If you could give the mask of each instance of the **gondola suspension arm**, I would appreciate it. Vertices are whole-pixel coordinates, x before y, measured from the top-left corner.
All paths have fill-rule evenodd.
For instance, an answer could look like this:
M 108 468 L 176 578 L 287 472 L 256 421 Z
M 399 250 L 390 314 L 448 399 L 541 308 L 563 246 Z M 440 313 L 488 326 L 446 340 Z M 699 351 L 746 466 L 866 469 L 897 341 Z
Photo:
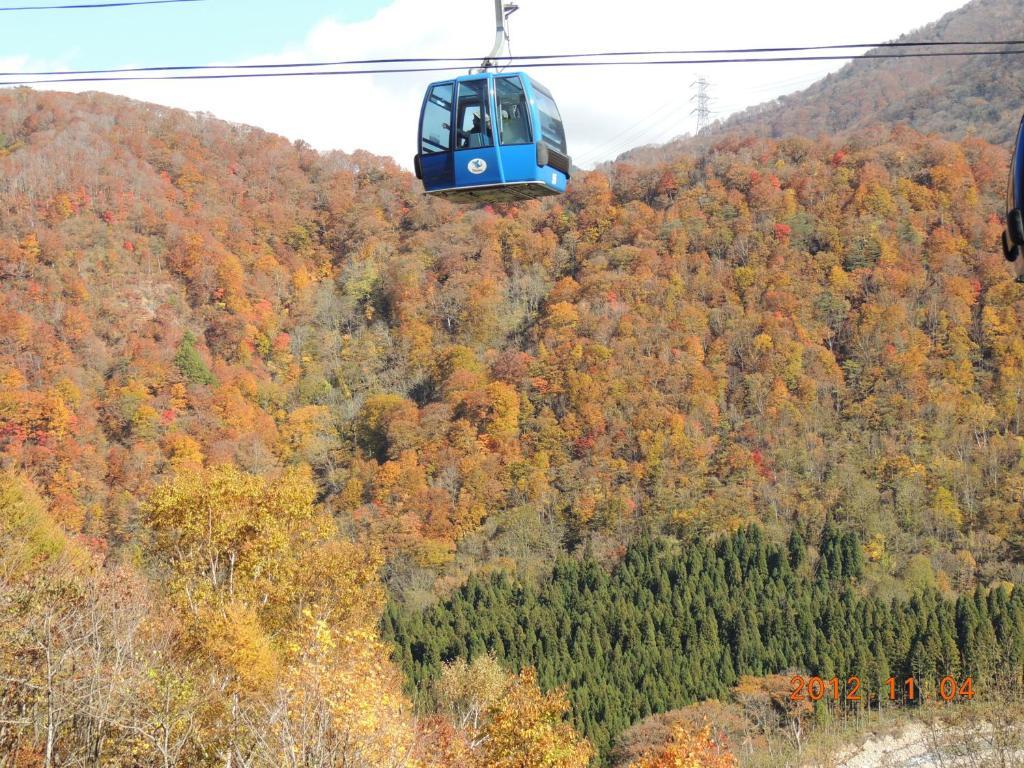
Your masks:
M 494 44 L 490 53 L 482 62 L 477 72 L 484 72 L 498 67 L 497 61 L 505 50 L 509 39 L 506 23 L 507 19 L 519 8 L 518 4 L 501 0 L 494 0 L 496 28 Z

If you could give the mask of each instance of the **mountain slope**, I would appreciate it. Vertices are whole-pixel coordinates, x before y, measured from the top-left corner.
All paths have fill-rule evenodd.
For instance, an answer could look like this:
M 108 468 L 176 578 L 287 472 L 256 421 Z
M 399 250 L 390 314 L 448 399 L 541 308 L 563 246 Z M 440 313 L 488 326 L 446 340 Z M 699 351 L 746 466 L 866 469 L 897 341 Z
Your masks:
M 1022 304 L 996 249 L 998 199 L 1008 156 L 978 139 L 956 144 L 903 129 L 883 130 L 839 142 L 722 140 L 705 154 L 642 170 L 625 166 L 581 177 L 563 199 L 496 210 L 459 208 L 421 196 L 412 177 L 376 157 L 319 154 L 256 130 L 106 96 L 72 96 L 23 90 L 0 92 L 0 211 L 0 313 L 0 454 L 4 465 L 32 471 L 70 530 L 125 543 L 141 533 L 137 509 L 159 480 L 191 465 L 231 463 L 270 476 L 295 463 L 310 464 L 331 509 L 396 555 L 394 580 L 403 589 L 428 589 L 439 572 L 492 560 L 531 570 L 560 549 L 596 539 L 616 545 L 638 529 L 688 524 L 715 531 L 760 518 L 782 535 L 794 525 L 812 534 L 836 515 L 884 552 L 928 552 L 950 582 L 968 561 L 968 579 L 1010 574 L 1005 541 L 1020 534 L 1014 490 L 1024 477 L 1016 452 L 1024 413 L 1016 395 L 1018 346 L 1008 335 Z
M 906 124 L 923 133 L 933 133 L 955 140 L 972 135 L 1009 148 L 1013 142 L 1024 106 L 1024 86 L 1020 84 L 1024 52 L 1018 55 L 954 57 L 933 56 L 909 59 L 857 59 L 803 90 L 749 108 L 711 126 L 702 136 L 681 138 L 662 145 L 640 147 L 623 153 L 618 160 L 644 165 L 657 164 L 679 155 L 702 152 L 714 138 L 725 134 L 748 135 L 776 138 L 849 136 L 875 125 Z M 972 0 L 963 7 L 914 32 L 901 36 L 896 42 L 1024 40 L 1024 16 L 1017 0 Z M 872 49 L 869 54 L 966 50 L 964 46 Z M 1008 46 L 1009 50 L 1024 50 L 1024 46 Z
M 834 135 L 852 131 L 874 123 L 906 123 L 920 131 L 956 139 L 973 134 L 994 143 L 1008 145 L 1014 137 L 1024 103 L 1024 89 L 1020 85 L 1024 54 L 1008 56 L 941 57 L 908 59 L 856 60 L 805 90 L 753 108 L 730 118 L 721 127 L 726 130 L 749 130 L 761 135 L 777 137 L 789 135 Z M 1024 15 L 1017 0 L 973 0 L 962 8 L 894 42 L 918 42 L 1012 40 L 1024 40 Z M 874 49 L 868 53 L 898 52 L 921 49 Z M 930 53 L 954 48 L 926 48 Z
M 954 141 L 885 125 L 818 139 L 723 136 L 668 160 L 580 175 L 560 199 L 497 207 L 461 208 L 423 196 L 413 176 L 366 153 L 322 155 L 256 129 L 104 95 L 40 93 L 0 90 L 0 472 L 10 474 L 96 562 L 121 563 L 158 599 L 179 597 L 153 609 L 208 643 L 210 665 L 241 671 L 224 690 L 259 698 L 288 652 L 278 627 L 300 627 L 309 595 L 334 606 L 335 577 L 353 580 L 360 638 L 371 638 L 381 596 L 373 558 L 354 571 L 357 551 L 382 552 L 387 586 L 406 611 L 432 602 L 480 571 L 513 571 L 526 589 L 544 580 L 558 554 L 588 552 L 602 564 L 619 559 L 639 533 L 714 540 L 755 522 L 774 548 L 787 539 L 826 547 L 831 529 L 864 551 L 860 589 L 874 600 L 1003 600 L 993 582 L 1024 581 L 1024 341 L 1024 296 L 998 251 L 999 206 L 1009 153 L 977 137 Z M 32 602 L 0 602 L 24 634 L 0 634 L 0 664 L 34 654 Z M 221 512 L 243 574 L 228 555 L 206 558 L 212 509 Z M 615 728 L 679 700 L 636 689 Z M 221 718 L 194 745 L 208 754 L 234 724 Z M 375 639 L 364 662 L 386 674 L 380 689 L 397 690 Z M 583 686 L 568 669 L 538 667 L 538 680 Z M 702 691 L 722 691 L 728 671 L 709 662 Z M 165 655 L 173 678 L 191 662 L 187 643 Z M 538 705 L 558 733 L 565 704 L 558 696 Z M 482 649 L 433 647 L 432 665 Z M 791 657 L 774 654 L 751 672 L 780 672 Z M 533 674 L 527 672 L 512 688 L 534 698 Z M 829 633 L 843 658 L 857 651 Z M 572 764 L 586 763 L 587 748 L 579 743 Z

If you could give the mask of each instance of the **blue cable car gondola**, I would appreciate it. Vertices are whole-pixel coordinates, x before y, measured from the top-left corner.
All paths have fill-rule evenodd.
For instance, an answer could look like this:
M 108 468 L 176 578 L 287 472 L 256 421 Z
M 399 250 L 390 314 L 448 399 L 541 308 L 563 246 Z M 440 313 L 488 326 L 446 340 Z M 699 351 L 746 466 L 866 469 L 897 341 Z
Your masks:
M 1019 281 L 1024 280 L 1024 117 L 1018 129 L 1008 181 L 1006 227 L 1002 235 L 1003 252 L 1007 260 L 1014 262 Z
M 531 199 L 564 193 L 571 168 L 562 119 L 551 93 L 525 73 L 491 71 L 505 40 L 504 19 L 516 6 L 502 7 L 501 0 L 495 0 L 497 36 L 493 53 L 482 63 L 482 71 L 431 84 L 427 89 L 420 115 L 419 150 L 414 159 L 416 175 L 422 180 L 426 193 L 458 202 L 501 202 Z

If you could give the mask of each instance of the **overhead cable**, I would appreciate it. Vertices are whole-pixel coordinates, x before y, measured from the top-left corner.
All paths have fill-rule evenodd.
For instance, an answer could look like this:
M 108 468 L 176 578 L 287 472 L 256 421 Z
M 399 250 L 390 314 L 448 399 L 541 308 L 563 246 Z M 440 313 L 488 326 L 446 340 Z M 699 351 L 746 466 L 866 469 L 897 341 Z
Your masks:
M 97 9 L 133 6 L 143 6 L 200 2 L 204 0 L 127 0 L 122 2 L 107 2 L 34 6 L 18 6 L 0 7 L 0 12 L 19 11 L 64 10 Z
M 545 61 L 530 63 L 530 68 L 553 68 L 619 66 L 699 65 L 815 61 L 859 61 L 869 59 L 896 59 L 938 57 L 1003 56 L 1024 54 L 1024 48 L 1011 50 L 920 52 L 865 54 L 857 57 L 830 55 L 771 57 L 750 57 L 703 59 L 629 60 L 595 61 Z M 244 79 L 276 77 L 297 77 L 423 73 L 460 71 L 466 68 L 459 66 L 437 67 L 410 67 L 307 71 L 233 72 L 210 74 L 177 74 L 135 77 L 99 76 L 0 81 L 0 86 L 111 82 Z M 11 73 L 3 76 L 24 76 L 24 73 Z M 212 67 L 216 69 L 226 69 L 231 67 Z
M 524 55 L 500 57 L 500 62 L 519 62 L 526 66 L 533 66 L 527 62 L 632 56 L 716 56 L 854 49 L 954 46 L 1024 46 L 1024 40 L 1002 40 L 998 41 L 959 41 L 939 42 L 935 41 L 837 44 L 830 45 L 752 48 L 590 52 L 586 53 Z M 79 70 L 60 70 L 25 72 L 0 72 L 0 76 L 61 76 L 180 71 L 221 70 L 266 70 L 342 66 L 355 66 L 457 62 L 479 62 L 479 56 L 466 57 L 426 57 L 380 58 L 322 61 L 254 64 L 163 65 L 159 66 Z M 820 60 L 858 58 L 862 56 L 840 56 L 817 59 L 788 58 L 776 60 Z M 194 2 L 200 0 L 149 0 L 149 2 Z

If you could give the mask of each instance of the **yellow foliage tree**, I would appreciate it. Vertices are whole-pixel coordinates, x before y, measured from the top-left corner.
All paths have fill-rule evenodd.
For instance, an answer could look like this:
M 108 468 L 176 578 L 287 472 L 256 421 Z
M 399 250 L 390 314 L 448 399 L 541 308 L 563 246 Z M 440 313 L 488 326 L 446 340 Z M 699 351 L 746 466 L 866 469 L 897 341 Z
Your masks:
M 296 459 L 305 462 L 315 463 L 322 462 L 333 448 L 338 444 L 329 409 L 324 406 L 310 405 L 294 409 L 280 428 L 281 438 L 278 445 L 278 453 L 285 461 Z
M 513 679 L 502 697 L 490 707 L 483 731 L 483 764 L 489 768 L 585 768 L 594 754 L 589 742 L 578 734 L 564 718 L 569 709 L 569 703 L 563 691 L 554 691 L 544 695 L 537 686 L 535 671 L 528 669 Z
M 674 728 L 671 739 L 661 748 L 652 750 L 638 760 L 630 764 L 629 768 L 735 768 L 738 764 L 734 755 L 713 739 L 709 725 L 696 733 L 681 722 Z
M 470 664 L 460 658 L 445 666 L 433 689 L 440 709 L 450 717 L 458 729 L 468 732 L 471 743 L 476 747 L 479 743 L 479 735 L 486 715 L 499 701 L 509 686 L 511 677 L 491 655 L 476 657 Z
M 376 632 L 385 599 L 377 573 L 381 561 L 376 551 L 341 539 L 331 518 L 315 504 L 315 488 L 308 467 L 291 470 L 272 482 L 227 465 L 183 474 L 156 490 L 147 507 L 157 557 L 172 567 L 171 600 L 187 619 L 182 651 L 219 677 L 227 699 L 209 702 L 204 721 L 221 759 L 249 753 L 259 766 L 306 765 L 400 768 L 413 765 L 414 728 L 399 676 Z
M 261 618 L 286 612 L 295 598 L 296 576 L 302 568 L 304 556 L 312 544 L 326 539 L 333 530 L 333 522 L 314 506 L 315 490 L 307 467 L 291 470 L 272 483 L 227 465 L 180 475 L 154 492 L 147 509 L 157 555 L 166 560 L 175 572 L 172 589 L 178 591 L 192 609 L 211 601 L 243 600 L 260 606 Z
M 517 434 L 520 404 L 519 397 L 515 389 L 503 382 L 493 382 L 487 386 L 487 394 L 490 405 L 487 432 L 490 437 L 498 440 L 514 438 Z
M 388 650 L 379 639 L 372 623 L 338 632 L 308 609 L 303 614 L 300 633 L 288 647 L 289 661 L 275 700 L 264 712 L 267 721 L 254 720 L 251 725 L 254 730 L 263 734 L 256 746 L 262 765 L 358 766 L 362 768 L 411 768 L 417 764 L 413 756 L 415 737 L 408 703 L 402 695 L 400 677 L 388 660 Z

